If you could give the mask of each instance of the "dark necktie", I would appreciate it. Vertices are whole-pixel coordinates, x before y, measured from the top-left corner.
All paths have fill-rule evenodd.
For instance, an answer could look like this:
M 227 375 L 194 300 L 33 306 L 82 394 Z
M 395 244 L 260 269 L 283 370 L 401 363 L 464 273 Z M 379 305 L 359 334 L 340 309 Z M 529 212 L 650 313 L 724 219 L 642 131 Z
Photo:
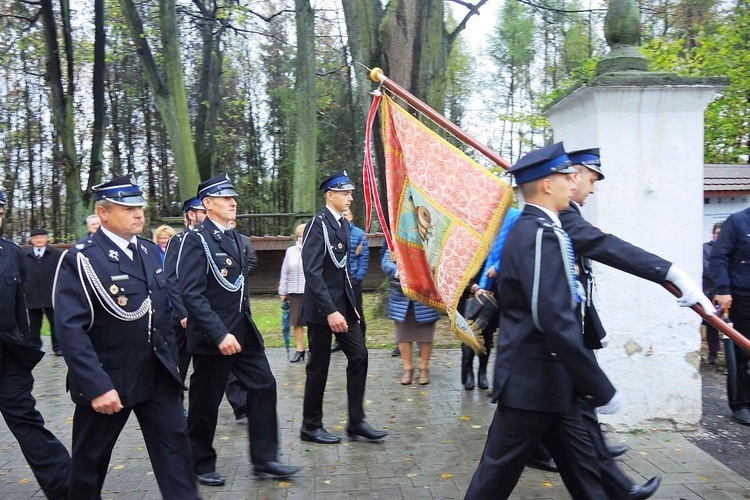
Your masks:
M 144 271 L 142 260 L 138 250 L 136 244 L 132 242 L 128 244 L 128 247 L 131 251 L 133 255 L 132 259 L 137 268 L 142 272 L 145 278 L 145 269 Z
M 234 248 L 239 248 L 238 245 L 237 241 L 235 237 L 235 233 L 233 229 L 225 229 L 224 233 L 230 240 L 230 241 L 234 243 Z
M 350 237 L 349 230 L 348 221 L 342 216 L 339 220 L 339 222 L 344 231 L 345 237 L 348 245 Z

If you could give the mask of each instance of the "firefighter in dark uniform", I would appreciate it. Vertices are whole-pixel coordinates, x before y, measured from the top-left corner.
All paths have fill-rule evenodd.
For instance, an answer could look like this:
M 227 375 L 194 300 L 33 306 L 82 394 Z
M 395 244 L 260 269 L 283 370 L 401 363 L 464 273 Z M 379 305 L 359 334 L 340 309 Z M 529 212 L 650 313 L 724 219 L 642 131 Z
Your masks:
M 201 485 L 220 486 L 226 481 L 216 470 L 216 452 L 212 446 L 217 424 L 218 412 L 228 375 L 232 371 L 247 394 L 248 432 L 251 459 L 256 477 L 286 478 L 298 472 L 299 468 L 281 464 L 278 460 L 279 448 L 276 381 L 271 371 L 265 352 L 263 339 L 252 318 L 245 284 L 249 270 L 247 248 L 231 226 L 236 216 L 236 193 L 227 175 L 221 174 L 199 185 L 198 194 L 207 212 L 205 222 L 186 234 L 182 241 L 176 272 L 184 305 L 187 312 L 187 343 L 193 362 L 189 393 L 188 430 L 193 452 L 193 469 Z
M 35 400 L 31 393 L 34 381 L 32 370 L 45 353 L 29 344 L 29 328 L 24 297 L 21 268 L 22 250 L 12 241 L 2 236 L 4 212 L 7 201 L 4 194 L 0 191 L 0 409 L 9 429 L 16 439 L 44 494 L 51 499 L 65 498 L 68 492 L 68 483 L 70 471 L 70 457 L 66 448 L 53 434 L 44 427 L 44 419 L 35 407 Z
M 350 223 L 343 214 L 350 206 L 354 187 L 344 169 L 324 179 L 320 187 L 327 204 L 305 227 L 301 254 L 306 283 L 303 299 L 303 317 L 308 327 L 308 341 L 310 356 L 306 369 L 307 376 L 303 406 L 303 421 L 300 435 L 302 440 L 324 444 L 334 444 L 340 442 L 340 437 L 328 433 L 323 427 L 323 400 L 330 362 L 332 336 L 335 336 L 348 361 L 347 372 L 347 389 L 349 421 L 346 430 L 348 437 L 362 437 L 372 441 L 382 440 L 389 432 L 374 429 L 366 422 L 363 404 L 368 365 L 368 354 L 359 320 L 361 314 L 357 309 L 357 304 L 349 274 L 348 258 L 350 251 Z
M 182 301 L 176 274 L 176 269 L 182 240 L 188 231 L 192 230 L 197 225 L 201 224 L 206 216 L 205 210 L 197 196 L 183 202 L 183 211 L 186 217 L 187 225 L 184 231 L 176 234 L 168 243 L 165 253 L 164 264 L 164 271 L 166 278 L 169 297 L 172 308 L 172 316 L 174 324 L 179 361 L 178 365 L 181 377 L 184 383 L 190 361 L 190 355 L 187 351 L 186 338 L 187 312 Z
M 90 237 L 82 240 L 63 255 L 55 280 L 55 319 L 60 344 L 68 369 L 68 387 L 74 404 L 70 499 L 99 499 L 113 448 L 132 411 L 136 414 L 163 499 L 198 499 L 197 487 L 190 466 L 190 449 L 180 397 L 183 383 L 177 367 L 177 351 L 170 317 L 165 276 L 154 242 L 137 236 L 143 231 L 145 199 L 133 176 L 124 176 L 94 187 L 96 213 L 101 217 L 101 228 Z
M 526 201 L 524 211 L 508 235 L 501 258 L 503 272 L 499 278 L 499 294 L 501 314 L 492 399 L 498 403 L 482 457 L 466 494 L 467 499 L 504 499 L 510 496 L 528 460 L 541 440 L 545 441 L 573 498 L 594 500 L 607 497 L 599 472 L 595 450 L 579 414 L 576 394 L 580 394 L 594 406 L 613 413 L 620 407 L 620 397 L 583 342 L 578 308 L 582 298 L 582 288 L 575 278 L 572 245 L 560 225 L 558 214 L 567 207 L 574 191 L 576 172 L 559 143 L 527 154 L 511 169 Z

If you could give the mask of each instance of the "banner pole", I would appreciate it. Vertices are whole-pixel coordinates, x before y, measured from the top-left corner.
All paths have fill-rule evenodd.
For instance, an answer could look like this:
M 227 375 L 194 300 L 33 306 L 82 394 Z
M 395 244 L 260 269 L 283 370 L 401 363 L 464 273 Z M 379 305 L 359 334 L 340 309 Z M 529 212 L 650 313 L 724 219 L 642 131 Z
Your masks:
M 738 331 L 718 317 L 716 314 L 707 314 L 700 305 L 696 304 L 689 307 L 697 313 L 707 322 L 730 338 L 733 342 L 747 352 L 750 353 L 750 339 L 747 338 Z M 682 296 L 680 291 L 672 282 L 666 281 L 663 286 L 671 293 L 678 298 Z
M 470 136 L 460 128 L 422 101 L 410 93 L 392 80 L 385 76 L 382 68 L 373 68 L 370 72 L 370 77 L 372 81 L 381 83 L 395 94 L 427 116 L 461 140 L 474 148 L 496 164 L 506 170 L 511 167 L 511 163 L 506 160 L 490 149 L 486 146 Z

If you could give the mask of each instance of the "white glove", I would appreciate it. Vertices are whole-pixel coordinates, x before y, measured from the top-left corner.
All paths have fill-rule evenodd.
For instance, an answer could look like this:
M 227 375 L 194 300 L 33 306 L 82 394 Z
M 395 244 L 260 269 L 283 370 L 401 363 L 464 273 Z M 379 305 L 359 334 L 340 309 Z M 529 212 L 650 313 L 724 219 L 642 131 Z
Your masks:
M 615 392 L 614 396 L 612 397 L 610 401 L 603 406 L 597 408 L 598 412 L 602 414 L 612 414 L 616 413 L 621 409 L 622 405 L 622 398 L 619 393 L 620 392 Z
M 676 300 L 681 307 L 689 307 L 699 303 L 707 315 L 713 314 L 714 308 L 711 301 L 705 296 L 700 288 L 687 274 L 684 270 L 673 264 L 667 272 L 666 279 L 671 282 L 682 292 L 682 296 Z
M 603 348 L 604 348 L 608 347 L 610 340 L 608 333 L 607 334 L 606 332 L 604 337 L 600 339 L 600 343 L 602 347 Z

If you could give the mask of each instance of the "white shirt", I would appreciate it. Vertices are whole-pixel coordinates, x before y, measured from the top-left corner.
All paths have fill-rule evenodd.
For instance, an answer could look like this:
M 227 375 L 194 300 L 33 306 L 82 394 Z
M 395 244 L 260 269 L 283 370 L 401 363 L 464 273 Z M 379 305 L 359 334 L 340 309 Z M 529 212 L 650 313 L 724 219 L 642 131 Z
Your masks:
M 34 251 L 35 257 L 40 258 L 44 255 L 46 247 L 45 245 L 45 247 L 37 248 L 35 246 Z
M 127 256 L 133 259 L 133 253 L 128 247 L 129 244 L 132 243 L 137 245 L 137 237 L 134 235 L 130 241 L 123 238 L 108 230 L 102 225 L 99 230 L 102 230 L 107 237 L 114 242 L 116 246 L 120 248 Z
M 220 224 L 212 218 L 208 217 L 214 224 L 218 229 L 222 231 L 222 233 L 228 229 L 231 229 Z
M 341 228 L 341 217 L 343 217 L 343 215 L 337 212 L 331 207 L 327 204 L 326 207 L 333 215 L 335 219 L 338 223 Z

